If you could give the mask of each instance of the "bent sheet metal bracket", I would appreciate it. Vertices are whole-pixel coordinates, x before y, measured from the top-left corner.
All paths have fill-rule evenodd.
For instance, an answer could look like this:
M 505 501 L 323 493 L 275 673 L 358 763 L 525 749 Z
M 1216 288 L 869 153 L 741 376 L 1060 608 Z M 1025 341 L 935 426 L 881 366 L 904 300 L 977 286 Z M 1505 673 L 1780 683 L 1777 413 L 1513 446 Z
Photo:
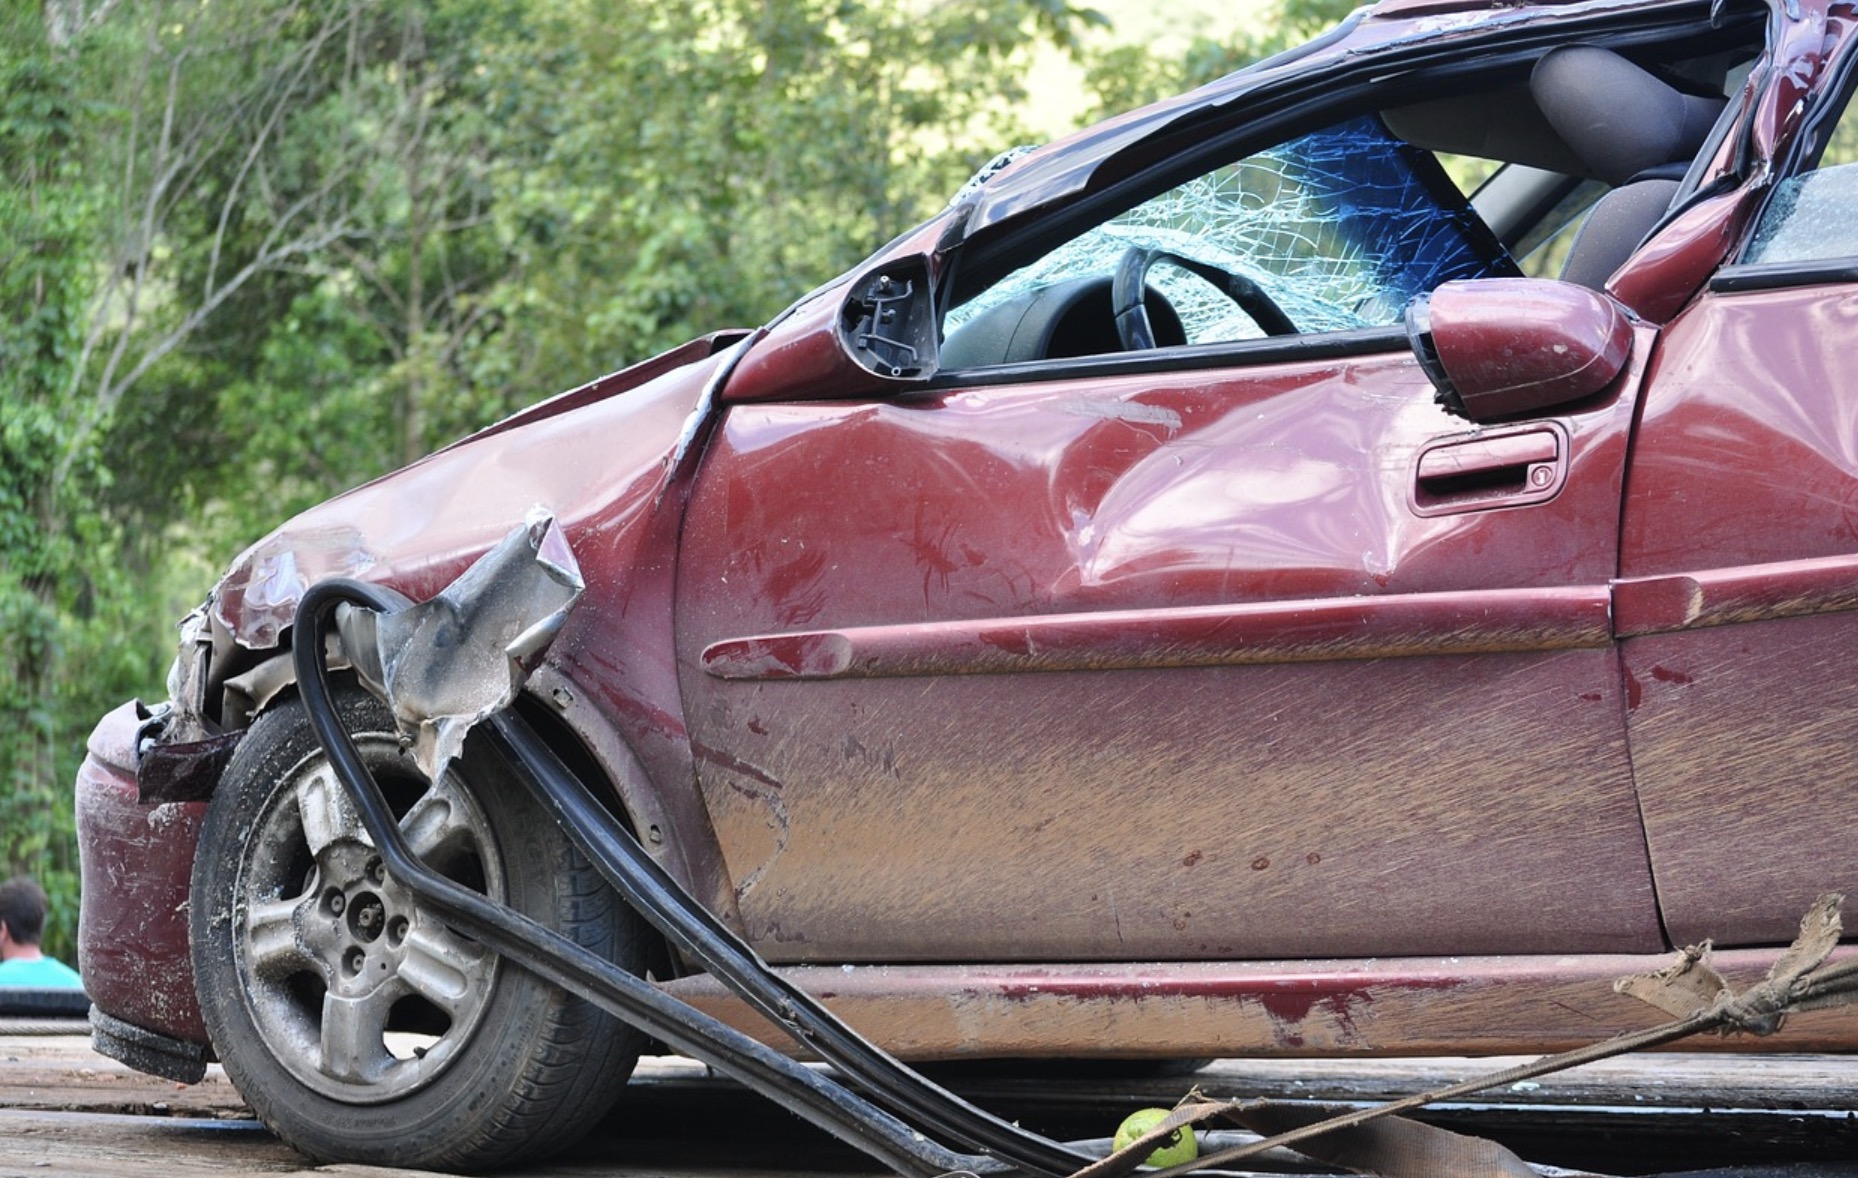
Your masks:
M 369 689 L 387 702 L 404 733 L 413 738 L 416 764 L 433 781 L 458 754 L 471 727 L 513 703 L 585 588 L 575 557 L 552 514 L 537 507 L 522 524 L 431 600 L 390 611 L 343 609 L 336 622 L 352 665 Z
M 578 567 L 552 516 L 538 512 L 431 602 L 416 606 L 389 589 L 337 579 L 312 586 L 298 606 L 293 659 L 310 722 L 388 871 L 441 918 L 504 956 L 758 1092 L 902 1175 L 1021 1173 L 1049 1178 L 1122 1178 L 1174 1129 L 1220 1117 L 1264 1134 L 1166 1172 L 1164 1178 L 1295 1146 L 1304 1156 L 1391 1178 L 1507 1178 L 1536 1172 L 1502 1147 L 1392 1116 L 1426 1104 L 1726 1025 L 1768 1034 L 1787 1009 L 1849 1000 L 1858 965 L 1821 966 L 1838 937 L 1837 897 L 1822 898 L 1803 926 L 1802 941 L 1764 985 L 1738 998 L 1707 968 L 1707 956 L 1651 978 L 1622 980 L 1620 988 L 1681 1017 L 1678 1022 L 1367 1110 L 1317 1110 L 1258 1102 L 1189 1101 L 1151 1132 L 1106 1159 L 1106 1143 L 1062 1144 L 1012 1125 L 933 1083 L 876 1047 L 804 992 L 783 979 L 652 860 L 631 834 L 510 707 L 582 591 Z M 849 1086 L 789 1059 L 532 920 L 429 870 L 410 850 L 389 807 L 333 708 L 326 665 L 328 629 L 338 614 L 346 651 L 362 676 L 388 703 L 434 777 L 461 750 L 468 730 L 483 723 L 492 746 L 620 895 L 671 942 L 799 1043 L 849 1077 Z

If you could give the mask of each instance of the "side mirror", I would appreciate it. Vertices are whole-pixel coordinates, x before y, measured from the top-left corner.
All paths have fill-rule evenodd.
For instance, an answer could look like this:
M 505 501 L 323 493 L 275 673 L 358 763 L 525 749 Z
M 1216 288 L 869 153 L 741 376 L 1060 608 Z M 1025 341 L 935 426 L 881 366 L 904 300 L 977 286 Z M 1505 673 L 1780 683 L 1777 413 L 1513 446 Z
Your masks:
M 870 372 L 891 379 L 919 379 L 932 375 L 936 367 L 937 325 L 928 264 L 923 257 L 896 259 L 854 281 L 841 313 L 840 331 L 844 347 L 855 362 Z
M 1421 366 L 1436 387 L 1436 401 L 1448 411 L 1480 423 L 1532 415 L 1598 394 L 1614 383 L 1630 357 L 1634 340 L 1630 318 L 1614 300 L 1602 293 L 1561 281 L 1522 278 L 1464 280 L 1445 283 L 1409 305 L 1406 321 L 1410 342 Z
M 908 254 L 886 260 L 850 279 L 838 281 L 802 300 L 768 327 L 764 338 L 747 351 L 720 394 L 727 403 L 758 402 L 788 399 L 843 399 L 891 395 L 921 385 L 937 372 L 939 341 L 929 258 Z

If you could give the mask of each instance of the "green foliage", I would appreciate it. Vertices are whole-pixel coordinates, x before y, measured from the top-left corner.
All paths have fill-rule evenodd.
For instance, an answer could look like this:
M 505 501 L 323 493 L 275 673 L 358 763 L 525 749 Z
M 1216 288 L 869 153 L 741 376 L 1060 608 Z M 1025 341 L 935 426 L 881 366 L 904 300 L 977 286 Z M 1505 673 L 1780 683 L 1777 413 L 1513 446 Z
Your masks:
M 0 555 L 0 854 L 0 875 L 25 871 L 38 877 L 55 903 L 46 941 L 51 951 L 69 959 L 77 889 L 70 786 L 91 717 L 147 681 L 153 657 L 122 646 L 122 576 L 115 563 L 116 532 L 93 506 L 91 496 L 109 474 L 94 448 L 72 445 L 75 418 L 71 382 L 93 277 L 91 219 L 99 201 L 82 159 L 81 59 L 54 51 L 34 10 L 11 5 L 0 11 Z
M 1084 53 L 1087 88 L 1097 99 L 1089 115 L 1098 119 L 1204 84 L 1250 64 L 1303 43 L 1337 25 L 1360 5 L 1351 0 L 1278 0 L 1270 17 L 1258 27 L 1242 27 L 1226 39 L 1196 35 L 1177 56 L 1156 55 L 1147 45 L 1115 43 Z
M 1072 28 L 1101 18 L 1053 3 L 957 0 L 920 10 L 849 0 L 697 0 L 685 5 L 552 4 L 532 35 L 488 62 L 496 106 L 522 127 L 521 138 L 542 148 L 533 158 L 510 152 L 498 174 L 500 231 L 520 261 L 520 279 L 503 284 L 490 303 L 520 344 L 503 354 L 516 389 L 546 388 L 550 364 L 583 374 L 605 371 L 717 326 L 756 324 L 939 204 L 978 164 L 1021 133 L 997 115 L 1040 36 L 1064 42 Z M 587 117 L 591 111 L 626 112 L 622 118 Z
M 1247 35 L 1230 42 L 1197 35 L 1179 57 L 1158 57 L 1145 46 L 1130 44 L 1112 45 L 1089 56 L 1086 65 L 1086 85 L 1096 98 L 1092 116 L 1102 118 L 1204 84 L 1260 59 L 1273 51 L 1265 38 Z
M 135 247 L 134 281 L 162 298 L 126 333 L 128 358 L 106 373 L 96 347 L 87 373 L 116 469 L 110 513 L 131 523 L 146 565 L 171 548 L 170 526 L 187 520 L 196 545 L 226 550 L 250 541 L 295 509 L 400 464 L 535 399 L 718 327 L 756 324 L 939 204 L 981 160 L 1022 134 L 1000 111 L 1037 43 L 1069 44 L 1103 18 L 1060 0 L 949 0 L 921 13 L 859 0 L 708 0 L 616 6 L 579 0 L 359 0 L 323 9 L 265 0 L 224 11 L 165 0 L 162 38 L 113 91 L 119 133 L 111 166 L 153 179 L 182 166 L 191 183 L 158 202 L 162 247 L 151 250 L 119 212 L 117 237 Z M 193 153 L 157 150 L 142 127 L 200 128 Z M 218 135 L 228 111 L 250 113 L 242 134 Z M 294 40 L 263 37 L 292 12 Z M 127 306 L 134 283 L 119 281 L 113 298 Z
M 1296 44 L 1309 39 L 1335 26 L 1362 4 L 1354 0 L 1280 0 L 1280 12 L 1277 24 L 1289 44 Z
M 59 833 L 69 831 L 69 805 L 60 813 L 57 751 L 56 670 L 64 637 L 59 608 L 60 582 L 70 556 L 67 544 L 46 526 L 54 514 L 46 479 L 61 433 L 59 398 L 77 316 L 84 245 L 78 227 L 82 202 L 69 157 L 72 137 L 70 72 L 52 58 L 34 21 L 15 9 L 0 17 L 0 166 L 7 182 L 0 189 L 0 333 L 0 552 L 0 658 L 7 670 L 0 682 L 0 872 L 33 871 L 54 891 L 71 877 L 69 846 L 53 846 Z

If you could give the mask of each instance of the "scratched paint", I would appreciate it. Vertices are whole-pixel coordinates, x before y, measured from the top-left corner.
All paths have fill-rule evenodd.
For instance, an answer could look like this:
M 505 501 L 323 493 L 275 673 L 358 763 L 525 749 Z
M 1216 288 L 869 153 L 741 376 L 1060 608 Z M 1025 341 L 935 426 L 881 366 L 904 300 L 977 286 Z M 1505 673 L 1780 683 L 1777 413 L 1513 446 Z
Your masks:
M 1665 967 L 1668 954 L 1583 956 L 1178 963 L 1173 965 L 799 966 L 782 969 L 783 977 L 820 998 L 861 1032 L 908 1059 L 945 1059 L 979 1055 L 1066 1057 L 1342 1056 L 1375 1053 L 1466 1055 L 1564 1050 L 1662 1022 L 1662 1013 L 1613 991 L 1613 978 Z M 1781 1034 L 1767 1039 L 1709 1036 L 1685 1042 L 1683 1049 L 1788 1052 L 1840 1049 L 1858 1033 L 1858 1007 L 1791 1015 Z M 784 1051 L 797 1050 L 712 978 L 697 976 L 665 983 L 663 988 Z M 1739 989 L 1763 977 L 1779 950 L 1720 951 L 1713 959 Z
M 1465 428 L 1436 407 L 1410 355 L 1369 351 L 1354 358 L 1169 376 L 996 385 L 893 404 L 733 405 L 701 467 L 682 538 L 678 598 L 680 683 L 699 759 L 700 790 L 737 889 L 745 932 L 778 961 L 1191 959 L 1335 954 L 1643 950 L 1661 943 L 1625 750 L 1618 666 L 1606 636 L 1629 394 L 1566 416 L 1571 461 L 1563 494 L 1525 510 L 1417 516 L 1409 488 L 1423 447 Z M 1393 659 L 1361 619 L 1433 596 L 1469 611 Z M 1237 628 L 1202 653 L 1179 627 L 1253 606 L 1274 612 L 1274 639 Z M 705 651 L 735 642 L 740 659 L 728 680 L 703 672 Z M 1472 603 L 1486 589 L 1515 595 L 1520 626 Z M 1313 599 L 1336 607 L 1333 626 L 1298 614 Z M 1551 601 L 1574 602 L 1561 628 Z
M 1820 892 L 1850 889 L 1858 871 L 1848 799 L 1858 795 L 1858 695 L 1850 669 L 1858 659 L 1853 572 L 1858 546 L 1858 389 L 1844 344 L 1858 328 L 1858 287 L 1832 284 L 1734 294 L 1707 293 L 1671 325 L 1649 382 L 1625 504 L 1621 570 L 1635 599 L 1623 613 L 1631 748 L 1664 918 L 1674 939 L 1715 938 L 1718 944 L 1780 943 L 1792 938 L 1799 913 Z

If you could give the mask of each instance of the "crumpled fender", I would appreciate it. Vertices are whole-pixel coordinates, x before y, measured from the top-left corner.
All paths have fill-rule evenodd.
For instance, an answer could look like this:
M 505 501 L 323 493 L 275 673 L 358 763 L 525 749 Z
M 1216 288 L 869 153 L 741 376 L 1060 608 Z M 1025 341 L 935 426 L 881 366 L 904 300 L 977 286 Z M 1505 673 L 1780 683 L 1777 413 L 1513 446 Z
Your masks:
M 697 802 L 677 696 L 670 630 L 671 570 L 681 497 L 671 495 L 735 351 L 740 335 L 706 338 L 538 405 L 406 468 L 302 513 L 244 552 L 183 629 L 182 653 L 170 682 L 172 710 L 155 713 L 128 703 L 99 722 L 77 781 L 77 825 L 84 882 L 78 956 L 93 1002 L 115 1034 L 97 1040 L 111 1054 L 140 1049 L 135 1066 L 176 1077 L 207 1038 L 194 992 L 186 917 L 191 868 L 207 797 L 250 716 L 226 700 L 241 693 L 261 703 L 291 681 L 286 643 L 299 597 L 314 582 L 343 575 L 385 584 L 416 600 L 428 600 L 539 506 L 553 512 L 590 583 L 531 686 L 598 761 L 641 829 L 677 834 L 654 842 L 664 866 L 706 897 L 729 896 L 706 817 Z M 674 783 L 662 796 L 653 780 Z M 648 770 L 634 748 L 655 759 Z
M 637 521 L 668 482 L 679 443 L 739 333 L 712 335 L 538 404 L 409 466 L 305 511 L 239 555 L 209 600 L 213 617 L 237 645 L 254 650 L 273 649 L 290 623 L 303 589 L 319 580 L 340 576 L 387 584 L 417 601 L 431 597 L 507 534 L 533 507 L 545 507 L 559 519 L 578 553 L 585 533 L 599 536 L 598 547 L 636 551 Z M 623 562 L 595 557 L 589 570 L 615 576 Z
M 284 674 L 280 651 L 304 589 L 329 577 L 350 577 L 385 585 L 418 602 L 434 597 L 538 507 L 555 516 L 585 575 L 587 591 L 528 687 L 592 753 L 665 868 L 706 901 L 734 909 L 705 811 L 698 800 L 678 694 L 672 628 L 672 577 L 682 496 L 671 493 L 694 465 L 695 442 L 708 425 L 718 387 L 749 342 L 739 332 L 709 337 L 568 393 L 297 516 L 239 556 L 214 590 L 193 632 L 210 656 L 178 662 L 170 740 L 194 740 L 207 725 L 185 723 L 191 707 L 217 718 L 227 676 Z M 189 665 L 209 667 L 189 683 Z

